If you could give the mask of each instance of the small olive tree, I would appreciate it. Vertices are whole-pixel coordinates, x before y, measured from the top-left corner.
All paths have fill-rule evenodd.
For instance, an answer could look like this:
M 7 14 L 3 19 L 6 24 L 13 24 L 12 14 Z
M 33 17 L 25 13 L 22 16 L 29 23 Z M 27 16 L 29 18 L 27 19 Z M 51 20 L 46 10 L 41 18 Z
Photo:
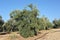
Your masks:
M 46 30 L 50 28 L 52 28 L 53 25 L 52 24 L 47 18 L 43 16 L 44 17 L 39 18 L 38 22 L 39 26 L 39 30 L 43 29 Z
M 0 32 L 4 31 L 3 30 L 3 29 L 2 25 L 4 24 L 3 18 L 2 20 L 2 16 L 0 16 Z

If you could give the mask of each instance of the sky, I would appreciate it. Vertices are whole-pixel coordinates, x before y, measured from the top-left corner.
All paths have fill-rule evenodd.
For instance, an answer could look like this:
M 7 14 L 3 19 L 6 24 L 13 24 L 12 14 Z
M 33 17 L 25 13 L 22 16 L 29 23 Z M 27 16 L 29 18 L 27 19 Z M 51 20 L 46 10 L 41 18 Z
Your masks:
M 40 12 L 39 11 L 40 16 L 39 16 L 40 18 L 43 14 L 44 15 L 51 21 L 52 21 L 56 18 L 59 19 L 60 17 L 60 0 L 0 0 L 0 14 L 2 17 L 4 21 L 6 21 L 10 19 L 10 15 L 9 15 L 11 11 L 18 9 L 21 10 L 28 5 L 32 3 L 32 4 L 36 5 L 38 9 Z

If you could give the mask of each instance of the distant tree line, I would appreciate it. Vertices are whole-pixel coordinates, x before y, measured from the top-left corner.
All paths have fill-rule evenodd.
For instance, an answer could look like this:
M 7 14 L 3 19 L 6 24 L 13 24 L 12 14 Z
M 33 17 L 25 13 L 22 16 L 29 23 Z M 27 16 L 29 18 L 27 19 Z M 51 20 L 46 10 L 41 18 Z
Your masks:
M 22 10 L 15 10 L 10 13 L 10 19 L 6 22 L 5 23 L 3 19 L 2 21 L 2 16 L 0 16 L 0 32 L 8 32 L 6 33 L 12 32 L 19 31 L 20 35 L 26 38 L 29 37 L 36 35 L 37 35 L 40 30 L 46 30 L 52 28 L 56 28 L 60 27 L 60 19 L 58 20 L 53 20 L 53 22 L 51 23 L 48 18 L 44 16 L 39 18 L 39 10 L 36 8 L 37 7 L 31 4 L 27 6 L 29 7 L 27 8 L 31 8 L 29 9 L 25 8 Z

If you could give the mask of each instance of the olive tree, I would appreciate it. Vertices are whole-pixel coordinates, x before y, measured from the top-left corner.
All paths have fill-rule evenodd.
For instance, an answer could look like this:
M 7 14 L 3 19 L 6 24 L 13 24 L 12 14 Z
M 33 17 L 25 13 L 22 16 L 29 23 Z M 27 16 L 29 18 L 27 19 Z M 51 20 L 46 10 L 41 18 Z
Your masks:
M 19 31 L 20 35 L 21 35 L 26 38 L 27 37 L 37 35 L 38 30 L 38 26 L 37 21 L 38 11 L 36 7 L 35 7 L 31 4 L 27 6 L 31 9 L 29 10 L 24 8 L 23 10 L 17 10 L 13 11 L 10 13 L 10 17 L 14 19 L 15 21 L 16 19 L 16 23 L 19 29 Z

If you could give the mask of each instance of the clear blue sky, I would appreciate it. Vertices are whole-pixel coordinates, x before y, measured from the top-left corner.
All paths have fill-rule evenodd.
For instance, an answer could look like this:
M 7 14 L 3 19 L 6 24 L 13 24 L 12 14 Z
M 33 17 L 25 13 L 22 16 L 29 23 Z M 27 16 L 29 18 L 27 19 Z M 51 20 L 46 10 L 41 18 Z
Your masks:
M 54 18 L 60 18 L 60 0 L 0 0 L 0 14 L 3 18 L 5 21 L 9 19 L 10 18 L 9 15 L 12 10 L 19 9 L 21 10 L 22 9 L 29 4 L 32 4 L 30 3 L 35 4 L 36 4 L 38 9 L 39 9 L 40 13 L 40 15 L 44 15 L 50 19 L 51 22 Z

